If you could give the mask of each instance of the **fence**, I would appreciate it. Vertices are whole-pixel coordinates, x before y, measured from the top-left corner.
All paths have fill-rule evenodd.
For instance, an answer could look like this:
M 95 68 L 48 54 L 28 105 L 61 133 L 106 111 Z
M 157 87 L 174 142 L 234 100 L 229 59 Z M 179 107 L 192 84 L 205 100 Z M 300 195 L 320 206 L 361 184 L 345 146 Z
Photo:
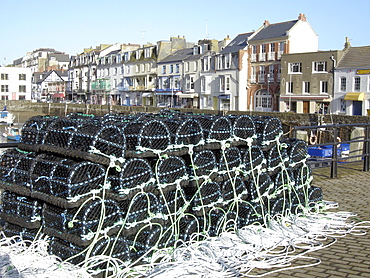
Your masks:
M 317 167 L 321 167 L 325 165 L 331 165 L 330 178 L 336 178 L 338 174 L 338 163 L 343 163 L 362 160 L 363 162 L 363 171 L 369 171 L 370 147 L 370 123 L 357 123 L 355 124 L 338 124 L 315 126 L 297 126 L 293 127 L 293 136 L 296 138 L 302 137 L 302 135 L 306 134 L 308 144 L 309 142 L 308 151 L 310 156 L 308 163 Z M 344 135 L 342 140 L 340 134 Z

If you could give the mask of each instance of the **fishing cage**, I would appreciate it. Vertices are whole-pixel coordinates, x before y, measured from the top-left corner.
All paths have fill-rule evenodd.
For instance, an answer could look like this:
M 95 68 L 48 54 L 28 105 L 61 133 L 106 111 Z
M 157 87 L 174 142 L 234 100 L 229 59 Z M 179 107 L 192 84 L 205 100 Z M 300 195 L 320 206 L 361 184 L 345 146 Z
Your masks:
M 260 146 L 256 145 L 252 145 L 243 150 L 242 159 L 243 159 L 241 167 L 245 175 L 255 174 L 262 169 L 266 167 L 266 161 L 264 153 L 260 147 Z
M 233 202 L 240 200 L 247 200 L 249 196 L 249 193 L 244 181 L 241 177 L 234 177 L 236 178 L 228 179 L 222 184 L 221 189 L 223 200 L 228 203 Z
M 210 210 L 215 207 L 223 207 L 223 198 L 220 184 L 217 182 L 209 182 L 209 181 L 201 184 L 199 188 L 195 188 L 191 191 L 186 192 L 189 200 L 191 200 L 191 209 L 195 215 L 204 216 L 204 213 Z
M 78 208 L 65 209 L 45 203 L 42 210 L 42 220 L 45 234 L 58 237 L 71 242 L 75 244 L 83 246 L 91 243 L 91 241 L 98 229 L 105 230 L 109 235 L 118 229 L 117 224 L 118 222 L 123 220 L 125 214 L 114 200 L 107 199 L 103 200 L 99 198 L 95 198 L 88 201 L 82 206 Z
M 292 167 L 296 167 L 301 165 L 306 161 L 308 154 L 308 149 L 307 144 L 305 141 L 294 138 L 283 139 L 282 143 L 287 145 L 287 154 L 289 158 L 289 165 Z
M 40 148 L 43 150 L 58 153 L 64 155 L 83 159 L 96 160 L 97 163 L 108 164 L 110 163 L 109 159 L 99 157 L 100 154 L 104 156 L 113 156 L 119 158 L 124 156 L 126 147 L 126 139 L 121 129 L 114 125 L 104 125 L 99 121 L 101 120 L 88 117 L 85 119 L 76 119 L 69 117 L 62 118 L 59 118 L 49 125 L 44 139 Z M 95 148 L 98 154 L 94 153 L 93 155 L 88 152 Z
M 275 190 L 274 182 L 272 180 L 270 176 L 267 172 L 260 172 L 254 179 L 249 181 L 250 185 L 249 184 L 250 192 L 251 202 L 256 203 L 261 202 L 266 203 Z
M 277 192 L 288 190 L 289 192 L 294 185 L 295 187 L 295 182 L 294 175 L 293 171 L 289 168 L 286 168 L 280 171 L 276 174 L 272 176 L 271 177 L 275 185 L 275 189 L 277 190 Z
M 230 139 L 232 136 L 232 127 L 230 119 L 226 117 L 221 116 L 203 115 L 190 115 L 190 117 L 195 118 L 202 128 L 204 136 L 206 143 L 218 142 Z
M 169 190 L 173 189 L 178 182 L 182 186 L 187 185 L 189 181 L 188 176 L 188 171 L 184 159 L 178 156 L 170 156 L 167 158 L 161 159 L 155 167 L 155 172 L 157 179 L 158 183 L 158 187 L 164 190 Z
M 130 158 L 123 163 L 119 172 L 115 171 L 107 176 L 111 186 L 111 191 L 113 198 L 124 199 L 130 199 L 137 193 L 142 191 L 146 192 L 152 190 L 155 184 L 154 173 L 150 164 L 148 160 L 140 158 Z
M 128 237 L 129 242 L 131 242 L 132 246 L 135 250 L 135 252 L 131 253 L 131 258 L 135 260 L 141 259 L 141 262 L 147 258 L 151 256 L 155 249 L 159 247 L 159 243 L 163 235 L 163 227 L 158 225 L 149 225 L 142 228 L 136 233 L 129 236 Z M 148 250 L 153 249 L 150 251 Z
M 264 218 L 266 214 L 266 207 L 265 205 L 260 203 L 260 202 L 251 204 L 253 203 L 242 201 L 241 201 L 231 208 L 237 213 L 240 223 L 244 226 L 252 225 L 257 224 L 263 224 L 264 222 Z
M 258 145 L 265 150 L 270 148 L 275 145 L 277 141 L 279 141 L 282 134 L 282 125 L 281 121 L 277 118 L 269 116 L 254 116 L 253 118 L 255 125 Z
M 36 151 L 39 145 L 41 145 L 45 137 L 49 125 L 53 123 L 58 117 L 42 116 L 34 116 L 30 118 L 26 121 L 22 127 L 21 137 L 19 147 L 34 151 Z
M 274 198 L 270 200 L 270 211 L 268 212 L 271 216 L 280 215 L 284 215 L 289 212 L 290 212 L 292 207 L 290 198 L 287 197 L 289 196 L 279 196 L 281 197 Z
M 155 151 L 166 151 L 171 144 L 171 134 L 167 126 L 163 121 L 157 119 L 153 119 L 143 123 L 138 135 L 138 146 L 144 150 Z
M 159 194 L 158 199 L 159 202 L 162 209 L 162 213 L 167 216 L 173 217 L 179 214 L 180 213 L 189 211 L 186 205 L 186 197 L 185 192 L 182 188 L 178 188 L 170 191 L 164 192 L 163 194 Z
M 6 190 L 1 194 L 0 213 L 0 217 L 5 221 L 27 228 L 32 229 L 36 229 L 40 227 L 41 223 L 41 219 L 42 203 L 35 199 L 28 197 L 23 196 Z
M 186 165 L 191 165 L 188 167 L 188 171 L 189 179 L 193 180 L 197 180 L 201 178 L 206 178 L 210 177 L 212 179 L 217 173 L 218 169 L 218 165 L 214 151 L 210 150 L 203 150 L 199 151 L 195 151 L 194 153 L 184 157 Z M 192 160 L 190 155 L 193 155 Z
M 221 149 L 219 152 L 215 152 L 219 159 L 218 162 L 218 167 L 219 173 L 221 177 L 227 178 L 230 176 L 234 176 L 235 174 L 235 170 L 240 168 L 240 167 L 242 163 L 242 156 L 239 148 L 235 147 L 231 147 L 224 150 Z
M 52 203 L 55 205 L 67 208 L 79 206 L 84 200 L 92 195 L 101 192 L 104 184 L 105 176 L 105 169 L 102 165 L 86 161 L 80 162 L 67 158 L 60 157 L 53 155 L 42 153 L 36 157 L 30 170 L 31 188 L 32 196 L 39 199 Z
M 18 241 L 22 239 L 27 242 L 22 242 L 29 246 L 35 239 L 39 231 L 39 228 L 35 228 L 31 229 L 29 228 L 23 227 L 19 225 L 8 222 L 6 222 L 3 226 L 1 231 L 6 237 L 15 239 L 14 240 L 14 241 Z
M 298 188 L 306 188 L 310 185 L 313 178 L 312 175 L 312 170 L 310 165 L 306 164 L 304 164 L 300 165 L 296 166 L 298 167 L 292 168 L 294 180 L 295 180 L 295 187 Z
M 83 252 L 85 248 L 78 245 L 54 236 L 48 238 L 48 254 L 52 255 L 57 256 L 62 260 L 64 261 L 68 259 L 69 262 L 73 264 L 77 265 L 81 263 L 85 260 L 85 255 Z
M 37 155 L 33 152 L 24 152 L 17 149 L 7 149 L 1 154 L 0 161 L 0 178 L 1 182 L 0 187 L 11 190 L 12 191 L 26 196 L 30 196 L 31 192 L 30 179 L 30 171 L 31 167 Z
M 252 143 L 256 136 L 256 129 L 254 121 L 252 117 L 248 115 L 241 115 L 237 116 L 231 115 L 229 117 L 232 122 L 232 126 L 233 134 L 237 139 L 242 139 L 246 140 L 248 139 L 252 139 L 251 141 Z
M 276 144 L 268 150 L 263 153 L 265 153 L 264 155 L 266 159 L 266 168 L 270 175 L 273 175 L 289 166 L 289 159 L 286 148 L 281 144 Z
M 206 225 L 205 225 L 204 229 L 208 234 L 208 235 L 212 237 L 217 236 L 222 232 L 223 232 L 221 223 L 222 225 L 222 220 L 225 219 L 226 212 L 223 209 L 219 208 L 215 208 L 211 210 L 210 210 L 204 218 L 199 222 L 201 223 L 205 220 Z
M 180 219 L 179 222 L 179 230 L 178 239 L 183 242 L 188 242 L 188 241 L 196 239 L 198 237 L 194 237 L 194 234 L 199 234 L 201 231 L 200 223 L 198 219 L 193 215 L 186 215 Z M 181 243 L 177 243 L 180 244 L 181 246 Z
M 308 189 L 308 201 L 311 203 L 317 203 L 322 201 L 323 200 L 322 189 L 319 187 L 314 186 L 310 186 Z
M 194 118 L 182 118 L 184 117 L 166 122 L 169 127 L 169 123 L 175 124 L 174 128 L 170 129 L 172 133 L 173 141 L 172 139 L 173 144 L 179 148 L 183 145 L 184 146 L 195 146 L 201 143 L 204 139 L 204 135 L 202 127 L 198 121 Z

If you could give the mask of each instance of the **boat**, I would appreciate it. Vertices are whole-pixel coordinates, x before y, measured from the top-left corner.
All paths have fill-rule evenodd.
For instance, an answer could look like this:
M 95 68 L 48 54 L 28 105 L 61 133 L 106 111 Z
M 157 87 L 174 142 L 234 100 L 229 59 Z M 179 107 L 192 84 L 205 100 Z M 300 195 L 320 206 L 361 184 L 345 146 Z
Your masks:
M 11 113 L 7 110 L 2 110 L 4 111 L 0 111 L 0 123 L 5 123 L 9 125 L 13 124 L 14 123 L 15 115 Z
M 5 133 L 4 131 L 3 136 L 7 138 L 8 140 L 19 141 L 20 141 L 21 137 L 21 129 L 18 127 L 11 126 L 7 126 L 6 128 L 5 126 Z

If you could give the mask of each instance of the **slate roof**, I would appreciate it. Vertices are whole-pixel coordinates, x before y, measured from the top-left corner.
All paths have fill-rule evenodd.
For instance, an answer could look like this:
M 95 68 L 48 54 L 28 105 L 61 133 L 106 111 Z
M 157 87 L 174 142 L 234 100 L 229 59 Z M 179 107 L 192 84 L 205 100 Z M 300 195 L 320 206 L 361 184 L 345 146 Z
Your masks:
M 241 49 L 244 49 L 248 44 L 248 38 L 254 33 L 250 32 L 252 33 L 246 33 L 237 35 L 220 53 L 222 54 L 227 53 L 233 53 L 237 52 Z
M 254 36 L 250 39 L 250 42 L 261 40 L 283 37 L 287 35 L 287 31 L 288 31 L 299 21 L 297 20 L 292 20 L 294 21 L 281 22 L 283 23 L 270 24 L 265 27 L 262 29 Z
M 337 67 L 335 68 L 356 68 L 363 67 L 370 68 L 370 46 L 364 46 L 362 47 L 350 47 L 343 56 L 341 60 L 339 61 Z
M 69 55 L 67 54 L 60 54 L 50 53 L 49 52 L 48 57 L 55 57 L 58 62 L 69 62 Z
M 171 62 L 180 61 L 184 60 L 190 56 L 193 56 L 193 48 L 184 48 L 186 49 L 181 49 L 176 51 L 163 59 L 159 62 L 156 64 L 163 63 L 167 63 Z

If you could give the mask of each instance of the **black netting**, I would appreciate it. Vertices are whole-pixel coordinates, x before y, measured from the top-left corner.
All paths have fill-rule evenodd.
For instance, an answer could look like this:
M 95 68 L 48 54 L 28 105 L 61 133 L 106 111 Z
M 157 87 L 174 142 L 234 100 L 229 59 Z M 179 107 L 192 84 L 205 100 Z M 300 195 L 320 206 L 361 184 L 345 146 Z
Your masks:
M 20 226 L 28 228 L 33 229 L 39 228 L 41 224 L 41 217 L 42 203 L 35 199 L 28 197 L 23 196 L 9 191 L 4 191 L 1 195 L 0 211 L 0 215 L 1 219 L 11 223 L 16 224 Z
M 239 148 L 235 147 L 229 147 L 231 148 L 227 148 L 223 151 L 221 150 L 219 154 L 219 171 L 224 171 L 231 172 L 232 169 L 238 167 L 242 164 L 242 158 L 241 153 Z
M 287 145 L 287 153 L 289 157 L 290 161 L 290 164 L 294 167 L 298 164 L 303 164 L 303 163 L 307 157 L 308 152 L 307 147 L 307 143 L 304 141 L 297 139 L 293 138 L 289 138 L 282 141 L 282 143 L 288 144 Z
M 218 117 L 213 119 L 211 127 L 209 131 L 208 138 L 206 139 L 220 141 L 230 139 L 232 136 L 232 128 L 231 121 L 226 117 Z
M 236 137 L 244 139 L 248 139 L 253 137 L 256 133 L 256 130 L 254 121 L 252 117 L 247 115 L 240 115 L 238 116 L 230 116 L 231 121 L 232 119 L 233 125 L 233 133 Z
M 203 131 L 202 127 L 198 121 L 194 118 L 189 118 L 187 119 L 180 119 L 178 120 L 179 124 L 176 129 L 174 133 L 174 142 L 172 142 L 176 145 L 196 145 L 200 143 L 204 138 L 203 137 Z
M 281 121 L 277 118 L 269 116 L 254 116 L 253 119 L 255 124 L 258 144 L 263 148 L 266 149 L 272 148 L 271 147 L 276 144 L 282 134 L 282 125 Z
M 179 239 L 186 242 L 186 241 L 190 241 L 192 239 L 196 239 L 191 236 L 195 233 L 199 233 L 201 231 L 200 228 L 198 219 L 193 216 L 184 216 L 186 217 L 182 217 L 179 222 Z
M 111 183 L 111 189 L 113 193 L 124 199 L 132 198 L 134 193 L 135 194 L 142 190 L 147 191 L 153 188 L 154 181 L 154 174 L 152 170 L 151 166 L 147 160 L 138 158 L 132 158 L 125 161 L 121 167 L 121 171 L 120 172 L 109 175 L 109 180 Z
M 261 201 L 265 203 L 270 196 L 274 191 L 274 184 L 267 172 L 261 172 L 263 173 L 259 173 L 255 178 L 255 181 L 250 180 L 250 193 L 252 202 L 261 202 Z
M 161 238 L 164 232 L 162 227 L 157 225 L 151 225 L 143 228 L 139 230 L 136 234 L 129 237 L 130 241 L 132 241 L 135 249 L 135 253 L 131 254 L 133 255 L 135 259 L 137 259 L 145 255 L 145 257 L 150 257 L 150 256 L 155 249 L 159 244 Z
M 207 231 L 209 236 L 216 236 L 220 234 L 223 230 L 221 229 L 224 227 L 220 226 L 220 223 L 222 223 L 222 220 L 225 219 L 226 212 L 221 209 L 214 208 L 216 209 L 212 209 L 205 218 L 207 222 L 205 231 L 206 230 Z
M 268 170 L 271 175 L 273 175 L 285 168 L 288 167 L 289 163 L 289 158 L 287 154 L 286 148 L 284 148 L 282 144 L 277 144 L 267 151 L 265 151 L 266 162 L 267 172 Z
M 244 152 L 243 159 L 243 165 L 245 173 L 248 174 L 252 171 L 254 171 L 259 168 L 264 168 L 266 165 L 266 160 L 263 152 L 261 148 L 257 145 L 253 145 L 251 146 L 246 148 Z
M 278 214 L 280 215 L 284 215 L 287 211 L 291 209 L 290 201 L 289 198 L 284 196 L 285 197 L 280 197 L 272 199 L 270 202 L 270 215 L 273 216 Z
M 84 249 L 84 248 L 68 241 L 60 239 L 61 238 L 55 237 L 49 237 L 49 241 L 48 239 L 49 245 L 48 252 L 49 254 L 57 256 L 63 260 L 63 261 L 69 259 L 68 261 L 71 263 L 76 264 L 76 265 L 82 263 L 85 258 L 85 254 L 81 253 Z
M 116 202 L 112 200 L 102 200 L 97 198 L 89 201 L 79 208 L 65 209 L 48 204 L 44 204 L 42 212 L 44 230 L 46 234 L 64 239 L 72 242 L 76 244 L 83 245 L 90 242 L 98 228 L 105 229 L 114 228 L 117 222 L 122 221 L 124 217 L 124 213 Z M 101 228 L 99 225 L 99 221 L 103 221 Z
M 28 241 L 33 242 L 35 238 L 39 231 L 39 228 L 36 228 L 32 229 L 23 227 L 16 224 L 13 224 L 9 222 L 5 222 L 4 226 L 2 227 L 2 231 L 6 237 L 19 237 L 24 240 Z M 15 241 L 18 241 L 18 238 L 14 238 Z
M 36 158 L 34 163 L 30 171 L 32 194 L 41 199 L 61 205 L 56 198 L 61 198 L 67 203 L 63 206 L 74 206 L 74 203 L 82 198 L 92 194 L 92 190 L 101 190 L 104 183 L 105 173 L 105 169 L 101 165 L 90 162 L 79 162 L 69 159 L 46 154 L 39 154 Z
M 17 149 L 8 149 L 2 153 L 1 158 L 0 169 L 0 173 L 1 181 L 5 183 L 9 183 L 13 184 L 6 188 L 18 193 L 26 195 L 30 195 L 30 175 L 29 171 L 35 159 L 36 155 L 34 152 L 24 152 Z M 16 186 L 22 187 L 20 188 Z
M 211 176 L 212 173 L 216 173 L 218 169 L 218 164 L 216 161 L 216 157 L 213 151 L 211 150 L 201 150 L 203 151 L 194 152 L 193 157 L 193 166 L 191 160 L 189 156 L 185 157 L 186 161 L 186 165 L 191 166 L 187 168 L 189 169 L 189 174 L 193 179 L 197 177 L 207 176 Z
M 169 130 L 165 123 L 157 119 L 153 119 L 144 123 L 142 126 L 138 135 L 138 146 L 150 150 L 166 150 L 171 143 L 171 135 Z
M 158 179 L 159 186 L 165 188 L 170 187 L 180 180 L 183 180 L 184 184 L 188 179 L 187 172 L 187 168 L 184 161 L 181 157 L 175 156 L 168 156 L 170 157 L 160 160 L 156 168 L 156 175 Z
M 322 191 L 323 190 L 319 187 L 311 186 L 308 189 L 308 201 L 311 202 L 319 202 L 323 200 Z
M 234 207 L 234 211 L 236 211 L 240 220 L 242 226 L 252 225 L 257 223 L 262 224 L 264 223 L 264 217 L 266 213 L 266 209 L 264 205 L 262 205 L 259 203 L 252 204 L 248 202 L 239 202 L 236 207 L 235 205 Z
M 221 205 L 223 201 L 222 195 L 221 188 L 220 184 L 216 182 L 206 182 L 202 184 L 201 183 L 199 190 L 195 193 L 194 198 L 192 202 L 192 209 L 196 214 L 203 215 L 205 211 L 206 212 L 213 208 Z
M 224 201 L 230 202 L 232 201 L 236 201 L 240 199 L 245 200 L 249 197 L 248 191 L 243 180 L 239 177 L 235 177 L 237 178 L 228 179 L 223 183 L 221 188 Z
M 295 185 L 294 177 L 293 173 L 290 168 L 286 168 L 286 169 L 280 171 L 275 175 L 271 177 L 274 182 L 276 190 L 280 191 L 281 190 L 290 190 L 291 187 Z
M 26 144 L 28 147 L 40 145 L 44 140 L 45 135 L 48 128 L 50 124 L 51 124 L 58 118 L 56 117 L 44 116 L 38 115 L 40 116 L 36 116 L 32 117 L 26 121 L 22 127 L 21 139 L 20 141 L 21 145 Z
M 187 208 L 185 206 L 186 198 L 184 190 L 180 188 L 180 189 L 173 190 L 166 192 L 165 192 L 159 196 L 159 201 L 161 205 L 163 214 L 168 215 L 174 215 L 178 213 L 183 210 L 183 212 L 187 212 Z
M 302 165 L 297 166 L 299 167 L 294 168 L 293 173 L 296 188 L 306 187 L 310 185 L 312 180 L 312 170 L 310 166 L 306 164 Z

